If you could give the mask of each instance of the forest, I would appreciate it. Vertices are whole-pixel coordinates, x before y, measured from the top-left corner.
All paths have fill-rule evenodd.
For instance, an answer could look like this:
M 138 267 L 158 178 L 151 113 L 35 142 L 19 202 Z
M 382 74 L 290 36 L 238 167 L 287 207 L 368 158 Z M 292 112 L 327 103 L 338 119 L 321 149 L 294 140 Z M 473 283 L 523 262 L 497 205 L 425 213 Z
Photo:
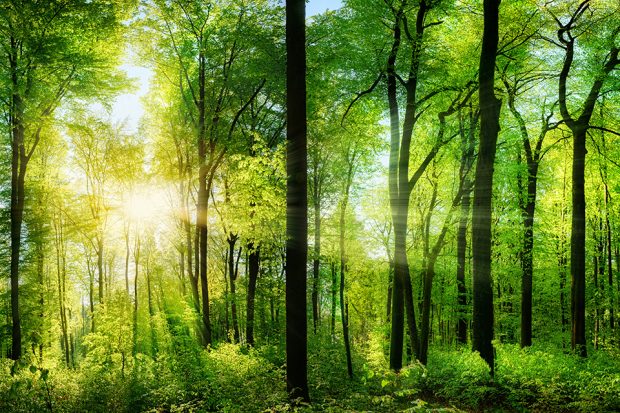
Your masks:
M 0 0 L 0 412 L 618 412 L 620 404 L 620 2 L 614 0 L 84 0 Z

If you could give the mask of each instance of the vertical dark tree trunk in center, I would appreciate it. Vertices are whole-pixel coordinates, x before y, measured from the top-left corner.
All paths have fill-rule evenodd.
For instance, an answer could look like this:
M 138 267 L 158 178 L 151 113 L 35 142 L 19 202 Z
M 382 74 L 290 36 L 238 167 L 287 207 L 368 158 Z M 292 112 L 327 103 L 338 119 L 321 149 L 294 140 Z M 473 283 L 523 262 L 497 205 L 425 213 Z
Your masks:
M 480 129 L 480 139 L 474 186 L 474 194 L 472 228 L 473 270 L 473 350 L 478 351 L 494 373 L 494 350 L 492 344 L 494 334 L 493 289 L 491 274 L 491 232 L 493 173 L 497 139 L 499 131 L 499 119 L 501 102 L 494 94 L 495 62 L 498 44 L 499 12 L 500 0 L 484 0 L 484 24 L 479 74 Z
M 247 312 L 246 335 L 246 340 L 248 345 L 253 346 L 254 344 L 254 337 L 255 303 L 257 281 L 258 279 L 260 267 L 260 247 L 251 242 L 248 246 L 248 276 L 247 299 L 247 303 L 246 308 Z
M 307 232 L 307 141 L 306 96 L 305 0 L 286 0 L 287 98 L 287 197 L 286 230 L 287 234 L 286 251 L 286 360 L 287 390 L 291 399 L 309 401 L 307 377 L 307 339 L 306 292 Z

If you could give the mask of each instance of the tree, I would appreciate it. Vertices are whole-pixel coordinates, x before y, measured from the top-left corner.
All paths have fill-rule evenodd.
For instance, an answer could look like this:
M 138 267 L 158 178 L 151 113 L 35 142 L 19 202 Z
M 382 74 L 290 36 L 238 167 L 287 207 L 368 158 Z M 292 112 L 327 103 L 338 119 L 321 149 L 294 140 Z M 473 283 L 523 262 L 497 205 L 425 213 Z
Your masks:
M 304 0 L 286 0 L 286 34 L 287 80 L 286 98 L 287 112 L 287 205 L 286 280 L 286 318 L 287 390 L 292 400 L 300 399 L 304 401 L 309 401 L 307 377 L 307 338 L 306 293 L 307 233 L 307 136 L 306 113 L 306 95 L 305 6 Z
M 474 194 L 472 228 L 473 270 L 473 350 L 478 351 L 494 373 L 494 352 L 492 342 L 494 334 L 493 295 L 491 272 L 491 229 L 493 174 L 497 140 L 500 126 L 499 121 L 501 102 L 495 95 L 494 89 L 495 77 L 495 63 L 498 46 L 499 12 L 500 0 L 484 0 L 484 27 L 479 69 L 480 138 L 474 185 Z
M 66 2 L 52 2 L 44 7 L 36 1 L 11 1 L 0 10 L 0 29 L 3 33 L 3 70 L 1 74 L 5 109 L 9 119 L 8 129 L 11 135 L 11 209 L 10 222 L 11 244 L 11 262 L 10 266 L 12 319 L 12 358 L 19 359 L 22 353 L 22 338 L 19 301 L 19 268 L 24 208 L 26 201 L 25 183 L 28 165 L 40 141 L 42 133 L 53 117 L 57 109 L 68 95 L 92 96 L 110 89 L 110 85 L 118 80 L 112 65 L 117 56 L 119 28 L 127 5 L 122 2 L 94 3 L 83 0 L 73 0 Z
M 570 128 L 573 137 L 572 186 L 571 264 L 571 348 L 583 357 L 587 356 L 586 340 L 585 299 L 585 276 L 586 268 L 585 259 L 586 255 L 585 244 L 585 215 L 586 211 L 585 198 L 585 176 L 586 138 L 592 116 L 604 82 L 612 70 L 620 65 L 619 53 L 620 48 L 615 45 L 616 38 L 620 32 L 620 25 L 613 28 L 609 38 L 611 45 L 604 58 L 598 61 L 603 61 L 586 97 L 582 104 L 579 112 L 572 115 L 567 102 L 568 92 L 567 83 L 575 58 L 575 51 L 576 41 L 581 33 L 579 23 L 585 13 L 590 7 L 590 0 L 585 0 L 580 3 L 566 22 L 554 16 L 558 29 L 557 33 L 559 44 L 565 51 L 563 64 L 558 80 L 559 107 L 563 122 Z

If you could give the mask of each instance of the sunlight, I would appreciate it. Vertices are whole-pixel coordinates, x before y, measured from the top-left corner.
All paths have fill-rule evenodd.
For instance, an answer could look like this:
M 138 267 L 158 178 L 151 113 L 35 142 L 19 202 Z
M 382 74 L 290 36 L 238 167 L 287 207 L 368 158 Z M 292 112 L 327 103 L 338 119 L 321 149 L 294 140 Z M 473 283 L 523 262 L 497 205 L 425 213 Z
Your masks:
M 165 190 L 161 188 L 146 188 L 136 189 L 125 197 L 122 208 L 123 214 L 128 221 L 137 222 L 154 222 L 158 217 L 162 217 L 170 207 L 167 204 L 167 194 Z

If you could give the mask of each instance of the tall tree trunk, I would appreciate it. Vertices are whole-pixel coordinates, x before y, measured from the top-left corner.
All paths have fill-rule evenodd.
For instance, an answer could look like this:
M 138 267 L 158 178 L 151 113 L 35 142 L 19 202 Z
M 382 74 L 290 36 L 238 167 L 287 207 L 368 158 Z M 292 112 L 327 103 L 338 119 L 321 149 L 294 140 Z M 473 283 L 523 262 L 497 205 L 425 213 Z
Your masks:
M 465 280 L 466 269 L 467 235 L 467 230 L 469 218 L 470 204 L 470 191 L 465 191 L 461 204 L 460 216 L 457 235 L 457 295 L 458 318 L 457 327 L 457 341 L 462 344 L 467 344 L 467 327 L 468 323 L 465 315 L 467 306 L 467 290 Z
M 396 68 L 396 62 L 401 44 L 402 26 L 409 27 L 405 10 L 406 2 L 402 2 L 399 8 L 394 10 L 393 41 L 386 68 L 387 78 L 387 91 L 390 119 L 389 197 L 391 213 L 394 230 L 394 279 L 392 289 L 392 319 L 390 349 L 390 368 L 398 372 L 402 366 L 404 327 L 404 314 L 406 310 L 410 341 L 417 355 L 419 349 L 412 290 L 406 247 L 406 237 L 409 201 L 411 192 L 419 178 L 437 153 L 440 143 L 436 144 L 417 169 L 410 180 L 409 175 L 409 165 L 411 141 L 416 120 L 418 73 L 420 57 L 422 49 L 424 31 L 426 27 L 425 18 L 431 6 L 427 1 L 420 1 L 415 24 L 415 33 L 411 39 L 411 47 L 408 78 L 405 83 L 406 104 L 401 137 L 397 90 L 398 75 Z
M 67 330 L 67 322 L 65 304 L 65 294 L 66 290 L 65 286 L 66 274 L 66 257 L 63 232 L 63 224 L 62 220 L 55 219 L 53 223 L 54 224 L 56 256 L 57 278 L 58 288 L 59 318 L 61 330 L 61 345 L 65 359 L 66 366 L 70 368 L 70 351 Z
M 128 224 L 125 224 L 124 229 L 125 252 L 125 268 L 124 272 L 126 288 L 127 295 L 129 296 L 130 292 L 129 287 L 129 266 L 130 256 L 129 233 L 130 228 Z
M 341 316 L 342 320 L 343 336 L 347 366 L 347 370 L 349 378 L 353 378 L 353 372 L 349 334 L 349 326 L 348 313 L 345 309 L 345 281 L 346 261 L 345 238 L 345 226 L 346 210 L 349 198 L 349 193 L 353 178 L 355 158 L 355 153 L 350 159 L 347 153 L 348 169 L 346 179 L 345 189 L 340 209 L 339 236 L 340 262 L 340 287 L 339 291 Z
M 137 353 L 138 325 L 138 308 L 139 303 L 138 284 L 139 267 L 140 255 L 140 237 L 136 232 L 136 237 L 134 249 L 134 263 L 135 267 L 134 284 L 134 297 L 133 320 L 133 342 L 132 353 L 134 357 Z
M 520 255 L 522 268 L 521 315 L 521 347 L 531 346 L 532 342 L 532 290 L 533 268 L 533 248 L 534 242 L 533 229 L 535 210 L 538 163 L 532 164 L 528 161 L 527 198 L 525 208 L 523 211 L 524 239 L 523 249 Z
M 104 287 L 105 281 L 104 268 L 103 257 L 104 253 L 104 249 L 103 234 L 99 233 L 97 237 L 97 247 L 96 251 L 97 257 L 98 281 L 98 295 L 99 303 L 101 306 L 104 302 Z
M 230 285 L 231 303 L 231 309 L 233 328 L 234 339 L 236 343 L 240 343 L 240 337 L 236 301 L 236 290 L 237 268 L 235 265 L 235 244 L 238 238 L 235 234 L 230 233 L 228 238 L 229 250 L 227 255 L 228 259 L 228 269 Z M 238 256 L 242 255 L 240 250 Z
M 149 325 L 151 344 L 151 356 L 156 357 L 158 352 L 157 347 L 157 343 L 154 322 L 154 316 L 155 316 L 152 293 L 151 278 L 151 267 L 150 263 L 151 259 L 151 252 L 150 247 L 147 251 L 145 274 L 146 274 L 147 297 L 148 303 L 149 321 Z
M 582 357 L 587 357 L 586 334 L 585 291 L 585 273 L 586 269 L 585 260 L 585 194 L 584 190 L 585 174 L 586 138 L 592 115 L 604 81 L 611 71 L 620 64 L 618 57 L 620 49 L 612 43 L 610 51 L 606 56 L 600 72 L 596 77 L 582 106 L 580 115 L 575 119 L 569 112 L 567 102 L 567 82 L 574 58 L 574 48 L 577 37 L 572 35 L 571 30 L 575 27 L 575 23 L 586 11 L 589 7 L 590 0 L 584 0 L 579 4 L 569 20 L 556 19 L 560 29 L 557 33 L 558 39 L 565 51 L 564 62 L 558 78 L 559 107 L 563 120 L 571 130 L 573 136 L 572 189 L 571 264 L 571 348 Z
M 96 332 L 96 326 L 94 314 L 94 270 L 92 267 L 92 263 L 91 258 L 87 255 L 87 266 L 89 278 L 89 302 L 91 322 L 91 332 Z
M 479 73 L 480 139 L 474 186 L 474 195 L 472 227 L 473 272 L 473 350 L 478 351 L 494 374 L 494 351 L 492 343 L 494 334 L 493 295 L 491 271 L 491 233 L 493 174 L 497 139 L 499 131 L 499 117 L 502 103 L 494 94 L 495 64 L 498 42 L 499 10 L 500 0 L 484 0 L 484 24 Z
M 586 130 L 576 132 L 573 136 L 573 161 L 572 184 L 572 203 L 571 248 L 571 311 L 572 315 L 571 348 L 583 357 L 587 357 L 586 341 L 585 286 L 585 193 L 584 189 L 585 179 Z
M 12 155 L 11 162 L 11 184 L 10 217 L 11 258 L 10 265 L 12 340 L 11 359 L 16 360 L 21 358 L 22 351 L 21 342 L 21 324 L 19 302 L 19 266 L 24 205 L 25 189 L 25 177 L 27 161 L 24 156 L 25 152 L 24 141 L 25 132 L 24 121 L 24 106 L 19 90 L 19 82 L 17 62 L 18 56 L 18 48 L 15 39 L 11 37 L 10 69 L 12 85 L 12 91 L 10 112 L 11 142 Z
M 247 301 L 246 309 L 247 313 L 246 332 L 246 340 L 248 345 L 253 346 L 254 344 L 254 336 L 255 302 L 257 279 L 258 279 L 260 263 L 260 247 L 251 243 L 248 246 L 248 278 Z
M 465 280 L 467 259 L 467 231 L 471 206 L 471 193 L 473 189 L 473 183 L 470 177 L 470 172 L 475 160 L 475 142 L 476 126 L 478 122 L 479 112 L 474 112 L 470 103 L 468 125 L 466 129 L 464 120 L 459 112 L 459 123 L 461 139 L 461 161 L 459 171 L 459 177 L 463 187 L 462 197 L 460 207 L 460 214 L 457 233 L 457 299 L 458 312 L 457 331 L 457 339 L 459 343 L 466 344 L 468 335 L 467 331 L 468 323 L 466 315 L 467 311 L 467 289 Z
M 186 240 L 188 244 L 188 248 L 193 252 L 188 253 L 188 271 L 191 271 L 189 275 L 190 275 L 192 291 L 193 303 L 196 314 L 199 316 L 201 312 L 201 307 L 199 287 L 199 251 L 198 246 L 199 230 L 196 226 L 194 233 L 194 242 L 192 247 L 192 242 L 191 225 L 186 225 Z M 201 324 L 199 330 L 202 331 L 202 327 Z M 191 259 L 193 254 L 193 265 Z
M 305 0 L 286 0 L 287 99 L 287 209 L 286 276 L 286 318 L 287 390 L 291 399 L 309 401 L 307 377 L 307 328 L 306 305 L 307 221 L 307 144 L 306 95 Z
M 314 244 L 313 265 L 312 304 L 313 324 L 314 334 L 317 334 L 317 326 L 319 322 L 319 308 L 320 270 L 320 258 L 321 250 L 320 246 L 321 224 L 320 192 L 318 174 L 315 167 L 314 176 L 313 174 L 314 184 L 313 186 L 314 194 L 313 198 L 314 202 Z

